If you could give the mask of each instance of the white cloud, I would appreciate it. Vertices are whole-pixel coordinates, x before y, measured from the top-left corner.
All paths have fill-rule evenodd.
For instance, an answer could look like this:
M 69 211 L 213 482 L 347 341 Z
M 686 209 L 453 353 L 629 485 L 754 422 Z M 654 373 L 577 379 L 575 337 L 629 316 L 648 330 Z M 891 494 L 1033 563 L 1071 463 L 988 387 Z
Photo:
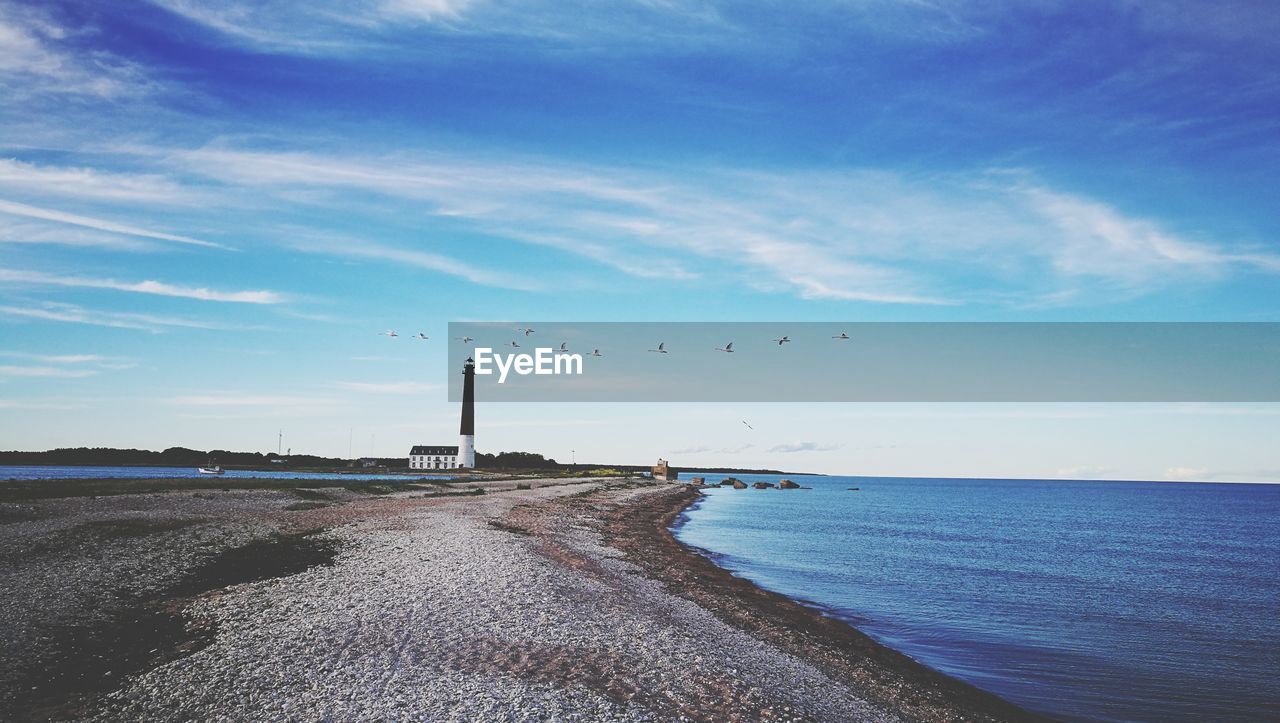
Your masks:
M 55 400 L 32 399 L 20 400 L 8 400 L 0 399 L 0 409 L 43 410 L 66 410 L 81 409 L 87 406 L 82 402 Z
M 197 199 L 196 193 L 162 174 L 133 174 L 108 172 L 88 167 L 73 167 L 38 165 L 17 160 L 0 158 L 0 184 L 27 193 L 36 192 L 65 196 L 113 201 L 161 203 L 187 203 Z
M 446 255 L 424 250 L 396 248 L 370 241 L 358 240 L 337 241 L 320 239 L 316 237 L 304 238 L 296 236 L 286 243 L 295 250 L 358 259 L 380 260 L 455 276 L 480 285 L 521 290 L 532 290 L 538 288 L 533 282 L 518 275 L 486 269 Z
M 0 377 L 32 377 L 55 378 L 81 378 L 95 375 L 98 371 L 90 369 L 71 369 L 59 367 L 41 366 L 0 365 Z
M 25 284 L 104 289 L 173 297 L 197 299 L 207 301 L 256 304 L 277 304 L 285 301 L 285 296 L 277 292 L 262 290 L 238 291 L 218 291 L 200 287 L 187 287 L 151 280 L 136 282 L 122 282 L 110 279 L 95 279 L 53 275 L 40 272 L 0 268 L 0 281 Z
M 436 391 L 442 389 L 440 385 L 412 381 L 379 383 L 340 381 L 332 383 L 334 387 L 346 390 L 369 393 L 382 394 L 418 394 Z
M 776 445 L 768 450 L 769 453 L 787 453 L 810 452 L 822 452 L 833 451 L 839 449 L 839 445 L 822 444 L 810 441 L 799 442 Z
M 106 232 L 122 234 L 197 246 L 226 249 L 223 245 L 189 237 L 154 231 L 126 224 L 48 209 L 0 199 L 0 213 L 32 218 L 84 227 Z
M 101 362 L 107 359 L 103 356 L 91 354 L 59 355 L 51 355 L 6 351 L 0 352 L 0 356 L 27 359 L 48 363 L 63 364 L 75 364 Z
M 84 308 L 73 304 L 48 302 L 37 306 L 0 305 L 0 315 L 116 328 L 133 329 L 159 333 L 171 328 L 189 328 L 215 330 L 246 329 L 238 326 L 203 320 L 140 313 L 104 311 Z
M 170 399 L 170 403 L 181 406 L 206 407 L 282 407 L 288 408 L 320 406 L 332 404 L 336 401 L 330 398 L 310 395 L 283 395 L 231 392 L 212 394 L 181 396 Z
M 156 86 L 136 64 L 104 51 L 78 51 L 68 42 L 78 35 L 88 33 L 91 29 L 67 27 L 50 13 L 35 7 L 4 3 L 0 7 L 0 89 L 7 91 L 10 101 L 19 100 L 32 95 L 75 95 L 111 99 L 148 93 Z
M 1199 479 L 1204 479 L 1212 476 L 1210 472 L 1207 468 L 1198 468 L 1192 467 L 1178 466 L 1168 468 L 1164 471 L 1163 476 L 1165 480 L 1177 480 L 1181 481 Z
M 303 189 L 322 194 L 318 202 L 341 203 L 351 189 L 419 203 L 415 212 L 471 224 L 488 234 L 562 250 L 641 279 L 695 280 L 709 261 L 717 263 L 717 279 L 808 298 L 912 304 L 941 304 L 977 301 L 1020 304 L 1069 304 L 1107 290 L 1138 294 L 1183 279 L 1219 276 L 1241 267 L 1271 273 L 1280 271 L 1280 255 L 1181 238 L 1148 220 L 1129 217 L 1103 203 L 1033 183 L 1029 172 L 1005 170 L 917 177 L 877 170 L 758 172 L 729 169 L 637 169 L 567 164 L 545 159 L 436 154 L 413 157 L 349 157 L 212 147 L 164 154 L 182 170 L 280 195 Z M 293 241 L 306 250 L 386 260 L 454 274 L 482 284 L 522 287 L 514 277 L 479 269 L 431 251 L 394 248 L 372 243 Z M 958 292 L 945 288 L 957 274 L 986 277 L 990 288 Z

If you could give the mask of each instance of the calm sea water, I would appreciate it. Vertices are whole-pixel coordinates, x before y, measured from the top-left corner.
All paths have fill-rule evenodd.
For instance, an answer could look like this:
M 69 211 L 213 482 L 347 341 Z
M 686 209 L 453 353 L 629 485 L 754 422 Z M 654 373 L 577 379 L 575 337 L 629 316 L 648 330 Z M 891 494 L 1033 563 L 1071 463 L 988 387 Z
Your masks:
M 1038 712 L 1069 720 L 1280 720 L 1280 486 L 1122 482 L 971 480 L 844 477 L 795 477 L 807 490 L 714 489 L 676 525 L 679 540 L 709 552 L 718 564 L 767 588 L 814 605 L 924 663 Z M 776 476 L 736 475 L 745 481 L 778 480 Z M 707 473 L 708 483 L 724 478 Z
M 0 466 L 0 480 L 79 479 L 125 478 L 134 479 L 177 478 L 195 478 L 214 479 L 213 475 L 201 475 L 195 467 L 44 466 Z M 357 481 L 389 480 L 436 479 L 430 476 L 383 475 L 373 474 L 334 474 L 282 471 L 226 470 L 219 478 L 315 479 L 339 479 Z

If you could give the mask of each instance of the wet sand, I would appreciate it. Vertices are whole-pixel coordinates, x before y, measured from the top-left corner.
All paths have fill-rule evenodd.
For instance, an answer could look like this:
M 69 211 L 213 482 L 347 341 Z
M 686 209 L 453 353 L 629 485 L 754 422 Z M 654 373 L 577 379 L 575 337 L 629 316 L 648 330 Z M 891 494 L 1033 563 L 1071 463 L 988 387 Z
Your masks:
M 672 538 L 668 525 L 698 493 L 688 487 L 611 480 L 554 480 L 490 485 L 480 496 L 447 496 L 418 491 L 373 496 L 350 490 L 178 492 L 0 503 L 0 589 L 10 589 L 1 620 L 8 631 L 0 663 L 0 718 L 189 720 L 219 717 L 238 720 L 1004 720 L 1030 717 L 1012 705 L 923 667 L 820 613 L 733 577 Z

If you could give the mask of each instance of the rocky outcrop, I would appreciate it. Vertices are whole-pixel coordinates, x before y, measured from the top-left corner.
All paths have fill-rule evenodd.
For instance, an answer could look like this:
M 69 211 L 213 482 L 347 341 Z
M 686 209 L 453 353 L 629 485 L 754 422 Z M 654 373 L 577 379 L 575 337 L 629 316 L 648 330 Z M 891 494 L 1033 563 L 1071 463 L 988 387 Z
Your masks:
M 771 488 L 776 486 L 772 483 L 760 481 L 756 482 L 752 485 L 755 489 L 766 489 Z
M 788 479 L 782 479 L 777 486 L 781 489 L 799 489 L 801 486 Z
M 732 483 L 734 489 L 745 489 L 749 486 L 746 483 L 740 480 L 734 479 Z

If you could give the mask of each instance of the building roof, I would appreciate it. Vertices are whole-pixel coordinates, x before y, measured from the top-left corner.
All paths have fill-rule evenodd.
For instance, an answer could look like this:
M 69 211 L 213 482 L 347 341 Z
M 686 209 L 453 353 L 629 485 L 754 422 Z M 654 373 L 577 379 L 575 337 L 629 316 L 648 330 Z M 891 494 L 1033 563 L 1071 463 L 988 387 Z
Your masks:
M 459 446 L 431 446 L 417 445 L 412 447 L 410 454 L 411 456 L 418 455 L 441 456 L 457 456 L 459 452 Z

